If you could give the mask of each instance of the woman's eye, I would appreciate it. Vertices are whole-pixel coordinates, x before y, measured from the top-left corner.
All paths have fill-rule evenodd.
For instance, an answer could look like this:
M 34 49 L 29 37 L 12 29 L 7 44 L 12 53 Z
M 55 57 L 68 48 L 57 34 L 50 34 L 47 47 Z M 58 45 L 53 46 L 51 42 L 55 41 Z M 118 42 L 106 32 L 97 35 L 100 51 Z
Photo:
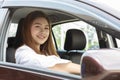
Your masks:
M 34 27 L 39 28 L 41 26 L 36 26 Z
M 49 30 L 49 28 L 47 27 L 44 29 Z

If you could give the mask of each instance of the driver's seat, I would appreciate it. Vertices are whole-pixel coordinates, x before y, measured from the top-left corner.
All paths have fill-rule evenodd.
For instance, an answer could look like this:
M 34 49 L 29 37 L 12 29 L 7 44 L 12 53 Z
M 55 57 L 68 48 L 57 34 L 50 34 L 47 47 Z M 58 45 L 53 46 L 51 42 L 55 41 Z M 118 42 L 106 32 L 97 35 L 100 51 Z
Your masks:
M 22 33 L 21 32 L 24 21 L 24 18 L 20 19 L 20 20 L 18 24 L 18 27 L 17 32 L 15 37 L 9 37 L 7 41 L 8 45 L 7 49 L 6 50 L 6 61 L 9 62 L 15 63 L 15 52 L 17 48 L 23 44 L 23 40 L 21 35 Z

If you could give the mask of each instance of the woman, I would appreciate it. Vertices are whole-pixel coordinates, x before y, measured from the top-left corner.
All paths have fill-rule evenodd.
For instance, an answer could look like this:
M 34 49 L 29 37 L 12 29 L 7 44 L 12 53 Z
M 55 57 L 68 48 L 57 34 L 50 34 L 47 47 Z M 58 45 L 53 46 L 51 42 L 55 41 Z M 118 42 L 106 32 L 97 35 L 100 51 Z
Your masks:
M 71 61 L 63 59 L 60 58 L 56 52 L 56 51 L 53 44 L 51 31 L 50 22 L 48 18 L 43 12 L 39 11 L 35 11 L 30 13 L 26 16 L 24 23 L 23 30 L 22 28 L 23 45 L 22 45 L 17 49 L 15 54 L 16 62 L 16 63 L 21 64 L 26 66 L 35 67 L 40 67 L 47 68 L 53 70 L 66 72 L 70 73 L 79 74 L 80 72 L 80 65 L 73 63 Z

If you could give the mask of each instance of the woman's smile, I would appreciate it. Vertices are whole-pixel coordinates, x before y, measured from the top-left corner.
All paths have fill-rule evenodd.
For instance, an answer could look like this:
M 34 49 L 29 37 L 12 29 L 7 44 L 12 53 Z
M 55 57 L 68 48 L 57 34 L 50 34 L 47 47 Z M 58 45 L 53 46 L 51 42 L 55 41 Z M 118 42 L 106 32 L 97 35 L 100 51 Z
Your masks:
M 40 39 L 45 39 L 47 37 L 43 35 L 38 35 L 36 36 Z

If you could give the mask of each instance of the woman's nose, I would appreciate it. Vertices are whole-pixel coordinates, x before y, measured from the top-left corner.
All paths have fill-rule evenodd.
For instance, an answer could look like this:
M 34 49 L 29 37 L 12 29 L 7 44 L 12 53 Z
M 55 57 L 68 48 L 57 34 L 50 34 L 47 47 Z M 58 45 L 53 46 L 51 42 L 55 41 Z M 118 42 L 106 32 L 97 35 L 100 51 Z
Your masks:
M 40 30 L 40 32 L 44 32 L 44 28 L 40 28 L 39 32 Z

